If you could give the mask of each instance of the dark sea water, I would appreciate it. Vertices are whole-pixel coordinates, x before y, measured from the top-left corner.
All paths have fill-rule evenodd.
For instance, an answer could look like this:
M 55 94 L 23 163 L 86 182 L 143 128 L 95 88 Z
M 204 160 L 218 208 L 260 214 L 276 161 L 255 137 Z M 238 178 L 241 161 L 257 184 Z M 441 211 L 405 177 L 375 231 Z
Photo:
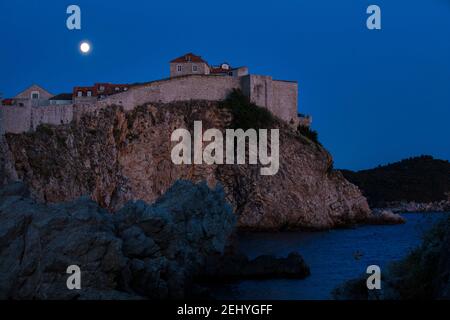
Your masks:
M 373 264 L 381 266 L 381 275 L 390 262 L 403 258 L 413 249 L 420 244 L 424 232 L 440 219 L 444 218 L 449 213 L 410 213 L 402 215 L 408 220 L 404 225 L 384 226 L 363 226 L 351 229 L 344 229 L 321 232 L 291 232 L 269 233 L 244 233 L 239 236 L 241 250 L 252 258 L 262 254 L 272 254 L 278 256 L 285 256 L 290 252 L 295 251 L 300 253 L 310 267 L 312 273 L 308 278 L 301 280 L 284 279 L 270 280 L 248 280 L 222 285 L 218 285 L 212 288 L 214 297 L 218 299 L 308 299 L 331 299 L 331 291 L 337 286 L 366 272 L 366 267 Z M 355 252 L 363 253 L 359 260 L 355 258 Z

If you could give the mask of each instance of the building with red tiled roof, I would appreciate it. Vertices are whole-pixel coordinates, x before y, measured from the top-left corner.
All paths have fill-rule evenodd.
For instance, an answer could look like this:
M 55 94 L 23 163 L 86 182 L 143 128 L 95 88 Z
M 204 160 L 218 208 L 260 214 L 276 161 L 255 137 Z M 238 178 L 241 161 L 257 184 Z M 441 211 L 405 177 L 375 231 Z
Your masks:
M 194 74 L 201 74 L 206 75 L 210 73 L 210 68 L 207 62 L 199 56 L 192 53 L 188 53 L 170 61 L 170 77 L 174 77 L 187 75 Z
M 217 66 L 211 66 L 210 69 L 210 73 L 213 74 L 226 75 L 230 75 L 231 69 L 230 65 L 227 63 L 222 63 L 221 65 Z
M 39 85 L 33 84 L 12 98 L 5 99 L 1 101 L 1 105 L 16 106 L 26 106 L 30 105 L 35 106 L 42 106 L 48 104 L 48 99 L 52 97 L 53 95 Z
M 184 55 L 174 59 L 169 62 L 172 63 L 184 63 L 189 62 L 202 63 L 206 63 L 207 65 L 207 62 L 200 57 L 202 56 L 198 56 L 192 53 L 188 53 Z
M 248 68 L 244 66 L 244 67 L 233 68 L 227 63 L 222 63 L 221 65 L 217 66 L 210 66 L 210 74 L 220 75 L 238 77 L 248 75 Z
M 2 100 L 2 105 L 7 106 L 12 106 L 16 104 L 15 100 L 11 98 L 7 98 Z
M 198 56 L 192 53 L 188 53 L 184 55 L 174 59 L 170 61 L 170 77 L 174 77 L 181 76 L 197 74 L 206 75 L 212 74 L 213 75 L 234 76 L 236 77 L 243 76 L 248 74 L 248 67 L 233 68 L 227 63 L 223 63 L 217 66 L 210 66 L 207 61 L 200 56 Z
M 108 96 L 114 94 L 126 91 L 130 88 L 130 85 L 126 84 L 97 83 L 95 83 L 94 86 L 80 86 L 74 87 L 72 95 L 74 100 L 94 100 L 103 98 Z

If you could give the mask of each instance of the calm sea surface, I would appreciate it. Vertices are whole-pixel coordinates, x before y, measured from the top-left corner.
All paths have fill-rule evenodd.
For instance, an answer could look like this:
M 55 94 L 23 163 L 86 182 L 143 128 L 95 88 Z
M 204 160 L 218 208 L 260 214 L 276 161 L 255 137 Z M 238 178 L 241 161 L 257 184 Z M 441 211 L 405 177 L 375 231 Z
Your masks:
M 402 215 L 408 220 L 404 225 L 384 226 L 363 226 L 352 229 L 345 229 L 322 232 L 291 232 L 269 233 L 245 233 L 240 235 L 240 244 L 241 250 L 252 258 L 262 254 L 272 254 L 278 256 L 284 256 L 293 251 L 299 252 L 304 258 L 311 270 L 311 276 L 302 280 L 283 279 L 271 280 L 255 280 L 243 281 L 212 287 L 213 295 L 219 299 L 331 299 L 331 291 L 337 286 L 345 281 L 364 273 L 368 265 L 377 264 L 383 269 L 392 261 L 397 260 L 405 256 L 414 248 L 420 244 L 424 232 L 449 213 L 410 213 Z M 358 260 L 355 256 L 357 252 L 362 254 Z

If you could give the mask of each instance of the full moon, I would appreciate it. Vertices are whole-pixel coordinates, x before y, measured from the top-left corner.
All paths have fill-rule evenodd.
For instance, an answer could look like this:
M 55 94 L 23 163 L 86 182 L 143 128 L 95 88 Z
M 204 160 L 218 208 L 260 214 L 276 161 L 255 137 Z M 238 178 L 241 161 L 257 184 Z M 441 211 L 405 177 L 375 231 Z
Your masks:
M 80 45 L 80 49 L 82 53 L 87 53 L 89 52 L 91 48 L 90 49 L 90 44 L 87 42 L 82 42 Z

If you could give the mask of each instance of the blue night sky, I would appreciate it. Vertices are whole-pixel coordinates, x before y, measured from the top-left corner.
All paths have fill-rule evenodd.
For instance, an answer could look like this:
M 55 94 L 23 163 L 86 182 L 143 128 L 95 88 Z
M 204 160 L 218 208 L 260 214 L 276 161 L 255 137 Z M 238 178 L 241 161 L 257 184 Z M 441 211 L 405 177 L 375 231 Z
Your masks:
M 88 85 L 98 82 L 134 83 L 164 78 L 169 74 L 168 61 L 187 52 L 199 54 L 212 64 L 226 61 L 235 66 L 247 65 L 251 73 L 272 75 L 276 79 L 297 80 L 299 84 L 299 112 L 313 115 L 313 128 L 318 130 L 320 140 L 333 155 L 338 168 L 362 169 L 420 154 L 430 154 L 439 158 L 450 159 L 450 0 L 413 0 L 337 1 L 333 0 L 293 1 L 177 1 L 27 1 L 0 1 L 0 90 L 4 97 L 13 96 L 34 82 L 54 93 L 69 92 L 74 85 Z M 369 31 L 366 27 L 366 7 L 375 3 L 382 8 L 382 31 Z M 66 7 L 71 4 L 80 5 L 82 12 L 82 30 L 70 32 L 66 27 Z M 79 43 L 86 39 L 94 45 L 91 54 L 84 56 L 78 52 Z

